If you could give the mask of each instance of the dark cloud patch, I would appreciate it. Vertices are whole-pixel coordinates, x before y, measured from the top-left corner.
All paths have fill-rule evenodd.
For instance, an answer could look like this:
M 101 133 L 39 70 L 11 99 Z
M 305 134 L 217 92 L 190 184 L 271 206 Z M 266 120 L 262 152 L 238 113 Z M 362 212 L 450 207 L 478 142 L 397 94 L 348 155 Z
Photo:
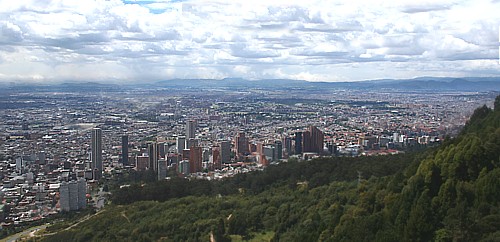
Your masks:
M 479 51 L 464 51 L 450 52 L 440 51 L 436 53 L 436 57 L 442 60 L 450 61 L 471 60 L 498 60 L 498 50 L 481 50 Z
M 260 24 L 260 28 L 266 30 L 278 30 L 287 29 L 289 25 L 288 23 L 270 23 L 266 24 Z
M 20 27 L 10 22 L 0 22 L 0 43 L 11 44 L 17 43 L 23 41 L 23 34 Z
M 254 50 L 250 49 L 244 44 L 233 44 L 230 46 L 231 54 L 231 55 L 235 57 L 246 58 L 252 58 L 250 59 L 257 58 L 255 59 L 262 58 L 273 58 L 278 57 L 281 55 L 280 54 L 273 51 L 265 50 Z
M 364 31 L 363 27 L 360 22 L 359 22 L 355 20 L 351 20 L 347 21 L 340 21 L 336 23 L 332 24 L 310 24 L 306 25 L 302 24 L 296 26 L 296 27 L 292 28 L 292 31 L 309 32 L 315 32 L 334 33 L 353 32 Z
M 428 12 L 437 11 L 448 10 L 453 6 L 450 4 L 428 4 L 430 3 L 423 4 L 419 4 L 417 0 L 414 4 L 412 4 L 406 5 L 401 7 L 400 10 L 405 13 L 411 13 L 409 14 L 415 13 Z
M 408 46 L 404 47 L 400 47 L 390 48 L 385 52 L 385 54 L 389 55 L 393 55 L 412 56 L 418 56 L 422 55 L 425 51 L 425 49 L 424 49 L 419 46 Z
M 111 41 L 111 40 L 106 33 L 82 33 L 75 36 L 67 37 L 61 37 L 57 38 L 53 37 L 43 38 L 42 36 L 38 36 L 29 40 L 29 44 L 34 45 L 38 45 L 48 47 L 56 47 L 64 49 L 77 50 L 81 49 L 89 45 L 98 45 L 106 43 Z
M 126 40 L 149 41 L 153 41 L 172 40 L 179 40 L 181 39 L 181 35 L 178 31 L 174 29 L 169 29 L 171 30 L 158 30 L 152 33 L 137 32 L 127 33 L 122 33 L 122 35 L 117 39 Z

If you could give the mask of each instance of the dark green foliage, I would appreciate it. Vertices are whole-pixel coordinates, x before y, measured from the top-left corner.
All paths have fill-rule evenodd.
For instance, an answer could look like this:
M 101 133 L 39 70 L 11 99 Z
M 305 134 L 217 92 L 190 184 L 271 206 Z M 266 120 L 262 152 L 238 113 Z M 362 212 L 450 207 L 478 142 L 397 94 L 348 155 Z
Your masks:
M 269 167 L 265 171 L 243 174 L 221 181 L 190 181 L 183 179 L 137 185 L 113 191 L 113 204 L 101 214 L 72 229 L 45 238 L 52 241 L 208 241 L 211 235 L 217 241 L 226 241 L 237 235 L 244 239 L 265 240 L 258 236 L 272 231 L 270 241 L 497 241 L 500 236 L 500 112 L 496 98 L 495 111 L 484 107 L 476 111 L 458 138 L 447 141 L 441 147 L 429 150 L 418 155 L 412 154 L 390 156 L 347 158 L 326 158 L 303 162 L 293 162 Z M 358 182 L 358 171 L 362 173 L 362 180 Z M 125 206 L 116 204 L 130 204 Z
M 190 196 L 213 195 L 222 195 L 239 194 L 242 188 L 248 194 L 257 194 L 273 186 L 280 186 L 286 184 L 291 188 L 296 188 L 297 182 L 306 181 L 308 188 L 313 188 L 328 184 L 333 181 L 338 181 L 353 180 L 358 178 L 358 171 L 361 172 L 363 177 L 369 177 L 374 176 L 378 177 L 390 175 L 402 170 L 410 162 L 414 160 L 414 154 L 402 154 L 397 155 L 373 157 L 341 158 L 323 158 L 314 160 L 307 162 L 290 162 L 268 167 L 265 171 L 240 174 L 232 178 L 219 181 L 210 182 L 205 180 L 189 180 L 181 178 L 174 178 L 168 181 L 151 182 L 146 184 L 136 183 L 128 187 L 113 190 L 112 201 L 116 204 L 129 204 L 138 201 L 150 200 L 159 201 L 165 201 L 169 199 Z
M 494 110 L 496 111 L 500 111 L 500 95 L 496 97 L 494 104 Z

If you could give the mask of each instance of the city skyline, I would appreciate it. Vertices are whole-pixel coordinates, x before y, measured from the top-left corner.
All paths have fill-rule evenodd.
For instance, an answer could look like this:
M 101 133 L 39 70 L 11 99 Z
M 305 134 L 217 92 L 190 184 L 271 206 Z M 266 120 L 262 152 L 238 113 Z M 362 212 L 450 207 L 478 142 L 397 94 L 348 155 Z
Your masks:
M 387 1 L 254 1 L 250 2 L 240 1 L 103 1 L 97 0 L 84 2 L 66 1 L 29 1 L 0 3 L 0 82 L 29 83 L 48 83 L 60 81 L 101 81 L 119 83 L 191 78 L 220 79 L 230 77 L 250 79 L 294 79 L 312 81 L 354 81 L 387 78 L 402 79 L 424 76 L 453 77 L 478 76 L 499 76 L 499 1 L 424 1 L 417 3 L 406 1 L 391 2 Z

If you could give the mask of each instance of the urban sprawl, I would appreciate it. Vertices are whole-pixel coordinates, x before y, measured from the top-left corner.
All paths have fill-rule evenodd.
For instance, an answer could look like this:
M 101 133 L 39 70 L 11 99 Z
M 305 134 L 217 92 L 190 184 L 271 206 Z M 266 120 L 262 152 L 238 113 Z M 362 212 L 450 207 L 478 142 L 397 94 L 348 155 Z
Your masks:
M 188 88 L 170 89 L 127 88 L 115 90 L 101 90 L 83 91 L 77 90 L 32 92 L 19 90 L 0 97 L 0 165 L 1 191 L 0 220 L 4 228 L 42 219 L 56 213 L 77 210 L 90 206 L 101 208 L 104 202 L 100 192 L 100 181 L 114 175 L 134 171 L 153 171 L 158 181 L 178 176 L 192 179 L 218 179 L 236 174 L 260 169 L 289 159 L 306 160 L 321 156 L 347 156 L 395 154 L 410 149 L 439 143 L 448 136 L 455 136 L 476 107 L 490 104 L 493 94 L 485 93 L 462 93 L 376 92 L 348 90 L 247 89 L 215 89 L 193 90 Z

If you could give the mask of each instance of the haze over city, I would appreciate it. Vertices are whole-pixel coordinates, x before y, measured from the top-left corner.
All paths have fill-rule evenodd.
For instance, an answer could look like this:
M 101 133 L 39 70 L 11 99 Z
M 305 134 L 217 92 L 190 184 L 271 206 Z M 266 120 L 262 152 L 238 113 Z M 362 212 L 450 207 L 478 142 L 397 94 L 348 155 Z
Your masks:
M 140 1 L 101 0 L 89 1 L 4 1 L 0 2 L 0 81 L 19 83 L 33 82 L 42 83 L 69 81 L 91 81 L 120 83 L 192 78 L 219 79 L 230 77 L 250 79 L 294 79 L 312 81 L 351 81 L 386 78 L 412 78 L 422 76 L 468 77 L 473 76 L 499 76 L 499 44 L 500 2 L 487 0 L 471 1 L 294 1 L 162 1 L 156 0 Z

